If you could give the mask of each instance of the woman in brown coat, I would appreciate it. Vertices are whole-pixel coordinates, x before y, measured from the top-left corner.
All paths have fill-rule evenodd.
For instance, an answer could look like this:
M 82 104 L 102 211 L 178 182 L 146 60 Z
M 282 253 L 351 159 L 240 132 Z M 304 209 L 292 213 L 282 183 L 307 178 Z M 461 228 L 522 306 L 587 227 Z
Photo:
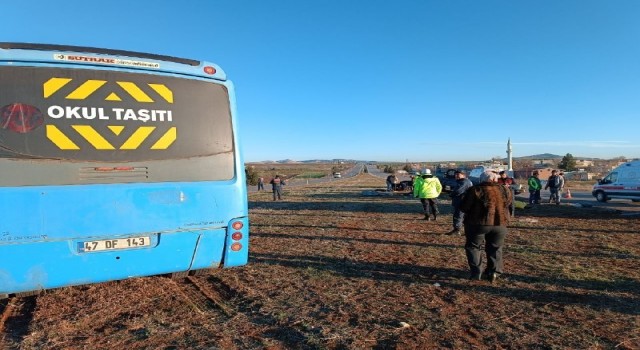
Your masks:
M 482 244 L 485 243 L 484 249 L 487 256 L 487 264 L 484 274 L 485 278 L 492 282 L 503 272 L 502 249 L 505 237 L 508 231 L 507 227 L 510 217 L 509 208 L 513 199 L 511 191 L 504 186 L 498 183 L 499 175 L 490 170 L 480 175 L 480 184 L 472 187 L 467 191 L 460 206 L 461 211 L 465 212 L 464 219 L 465 233 L 466 237 L 465 250 L 471 273 L 470 279 L 477 280 L 482 279 Z

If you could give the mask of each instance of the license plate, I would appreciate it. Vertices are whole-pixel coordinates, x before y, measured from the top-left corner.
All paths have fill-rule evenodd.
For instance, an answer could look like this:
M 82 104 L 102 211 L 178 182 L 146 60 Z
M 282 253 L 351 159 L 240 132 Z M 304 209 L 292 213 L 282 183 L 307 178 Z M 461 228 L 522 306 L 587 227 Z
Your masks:
M 140 237 L 134 237 L 115 239 L 101 240 L 82 242 L 82 248 L 84 252 L 106 251 L 135 248 L 150 246 L 150 238 L 147 236 Z

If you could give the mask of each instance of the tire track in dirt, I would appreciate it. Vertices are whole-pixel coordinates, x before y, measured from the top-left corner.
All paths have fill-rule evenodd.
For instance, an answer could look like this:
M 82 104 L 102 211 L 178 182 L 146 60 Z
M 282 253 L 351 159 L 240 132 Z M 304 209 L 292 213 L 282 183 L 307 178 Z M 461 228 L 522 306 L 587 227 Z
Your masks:
M 236 314 L 232 307 L 227 305 L 228 300 L 218 291 L 210 286 L 206 287 L 194 277 L 189 276 L 184 278 L 175 278 L 170 280 L 174 283 L 179 295 L 183 297 L 184 301 L 191 305 L 196 312 L 208 318 L 215 317 L 215 319 L 222 322 L 226 321 Z
M 33 318 L 33 314 L 36 306 L 36 296 L 30 296 L 21 298 L 17 297 L 13 297 L 0 301 L 0 349 L 19 349 L 19 345 L 21 341 L 28 333 L 30 324 Z
M 261 336 L 255 339 L 269 338 L 282 343 L 286 348 L 294 348 L 307 341 L 307 336 L 294 325 L 285 324 L 268 311 L 263 309 L 263 304 L 259 299 L 251 298 L 247 294 L 232 287 L 219 278 L 213 275 L 200 275 L 196 277 L 191 276 L 184 278 L 172 279 L 179 293 L 186 302 L 191 304 L 194 309 L 201 315 L 210 319 L 215 316 L 216 321 L 225 322 L 234 322 L 243 324 L 243 328 L 253 330 Z M 249 348 L 259 347 L 261 342 L 256 340 L 256 344 L 242 344 Z M 307 349 L 318 349 L 312 345 L 307 345 Z

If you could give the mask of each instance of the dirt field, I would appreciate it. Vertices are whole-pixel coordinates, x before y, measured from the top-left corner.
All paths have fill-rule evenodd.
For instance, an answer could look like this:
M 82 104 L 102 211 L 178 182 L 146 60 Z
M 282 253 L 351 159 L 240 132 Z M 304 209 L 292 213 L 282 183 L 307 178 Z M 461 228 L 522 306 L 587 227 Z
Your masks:
M 602 209 L 547 205 L 520 211 L 511 226 L 505 249 L 505 274 L 495 283 L 467 280 L 468 272 L 463 247 L 464 237 L 443 235 L 451 229 L 451 210 L 448 199 L 441 200 L 441 215 L 436 222 L 423 222 L 419 202 L 399 194 L 378 194 L 373 189 L 384 187 L 384 180 L 365 173 L 356 177 L 315 186 L 286 188 L 284 201 L 272 202 L 269 192 L 250 194 L 251 236 L 250 264 L 245 267 L 214 271 L 207 275 L 174 280 L 163 276 L 52 290 L 41 296 L 1 302 L 3 308 L 13 308 L 2 331 L 4 347 L 19 349 L 424 349 L 445 348 L 468 349 L 640 349 L 640 218 Z

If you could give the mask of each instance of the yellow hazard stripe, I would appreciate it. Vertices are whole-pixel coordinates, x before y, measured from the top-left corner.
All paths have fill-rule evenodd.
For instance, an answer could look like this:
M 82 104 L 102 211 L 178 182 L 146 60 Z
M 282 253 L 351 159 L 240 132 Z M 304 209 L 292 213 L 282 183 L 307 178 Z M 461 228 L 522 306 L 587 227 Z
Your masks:
M 141 102 L 154 102 L 150 97 L 135 84 L 130 82 L 117 82 L 123 89 L 133 97 L 136 101 Z
M 155 127 L 139 127 L 127 140 L 120 148 L 120 149 L 124 150 L 128 150 L 137 149 L 140 145 L 155 129 Z
M 72 125 L 72 129 L 73 128 L 84 138 L 92 145 L 99 150 L 111 150 L 116 149 L 92 127 L 87 125 Z
M 85 82 L 76 89 L 66 96 L 67 99 L 82 100 L 86 98 L 97 90 L 106 83 L 106 81 L 100 80 L 88 80 Z
M 152 83 L 148 84 L 148 85 L 169 103 L 173 103 L 173 95 L 172 91 L 162 84 L 150 84 Z
M 124 130 L 124 126 L 108 126 L 109 129 L 116 135 L 120 135 L 120 133 Z
M 59 148 L 63 150 L 79 150 L 80 148 L 72 141 L 65 135 L 54 125 L 46 125 L 46 132 L 47 138 L 53 142 Z
M 176 140 L 177 136 L 177 131 L 176 127 L 172 127 L 150 148 L 158 150 L 161 149 L 166 149 Z
M 43 84 L 43 90 L 44 98 L 48 98 L 72 80 L 73 79 L 63 78 L 52 78 Z

